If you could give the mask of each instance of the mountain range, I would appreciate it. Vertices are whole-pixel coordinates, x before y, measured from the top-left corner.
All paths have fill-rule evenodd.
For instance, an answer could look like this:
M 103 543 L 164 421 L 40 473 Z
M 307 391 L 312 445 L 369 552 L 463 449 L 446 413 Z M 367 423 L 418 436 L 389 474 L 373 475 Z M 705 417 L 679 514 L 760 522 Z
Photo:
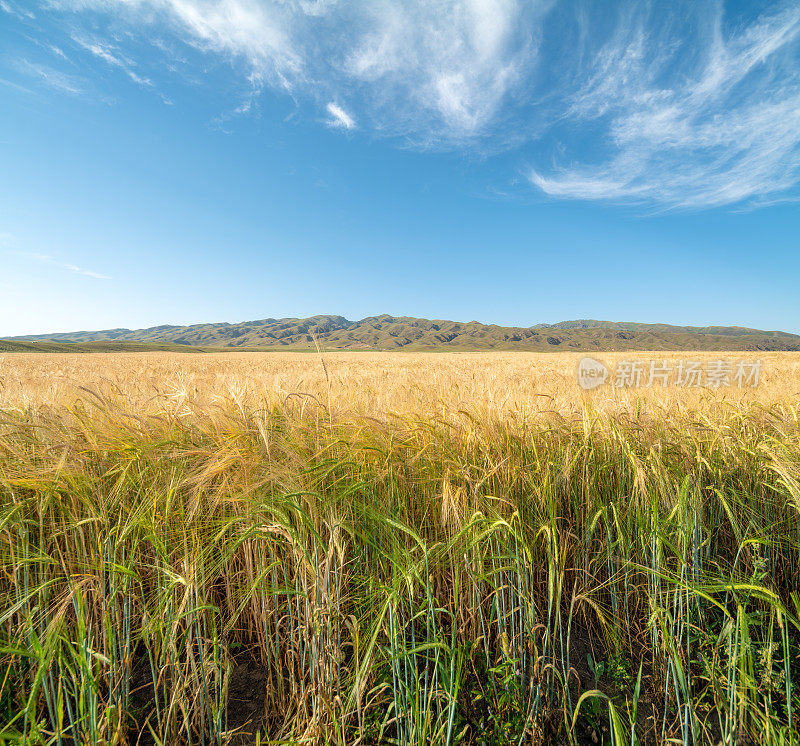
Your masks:
M 183 349 L 187 351 L 247 349 L 329 350 L 516 350 L 539 351 L 714 350 L 741 351 L 800 350 L 800 335 L 777 331 L 765 331 L 742 327 L 709 326 L 703 327 L 589 320 L 580 320 L 523 327 L 508 327 L 478 323 L 391 316 L 386 314 L 353 321 L 334 315 L 320 315 L 307 318 L 267 319 L 237 323 L 214 323 L 179 326 L 166 325 L 136 330 L 122 328 L 105 330 L 20 336 L 0 341 L 0 351 L 29 350 L 68 350 Z

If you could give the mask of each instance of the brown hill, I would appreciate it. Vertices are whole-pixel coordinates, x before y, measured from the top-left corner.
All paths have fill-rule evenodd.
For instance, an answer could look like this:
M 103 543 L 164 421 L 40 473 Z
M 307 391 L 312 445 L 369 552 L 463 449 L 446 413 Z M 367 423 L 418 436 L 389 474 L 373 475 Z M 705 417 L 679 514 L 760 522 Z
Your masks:
M 381 315 L 350 322 L 342 316 L 315 316 L 304 319 L 269 319 L 237 323 L 216 323 L 185 326 L 161 326 L 138 330 L 118 329 L 13 337 L 14 345 L 24 342 L 27 349 L 51 348 L 52 343 L 68 343 L 100 349 L 111 346 L 116 349 L 130 349 L 126 343 L 172 348 L 273 349 L 312 350 L 318 344 L 325 349 L 380 350 L 520 350 L 543 351 L 678 350 L 800 350 L 800 336 L 784 332 L 759 330 L 740 327 L 697 327 L 587 320 L 568 321 L 550 325 L 540 324 L 529 327 L 506 327 L 482 324 L 476 321 L 464 322 Z

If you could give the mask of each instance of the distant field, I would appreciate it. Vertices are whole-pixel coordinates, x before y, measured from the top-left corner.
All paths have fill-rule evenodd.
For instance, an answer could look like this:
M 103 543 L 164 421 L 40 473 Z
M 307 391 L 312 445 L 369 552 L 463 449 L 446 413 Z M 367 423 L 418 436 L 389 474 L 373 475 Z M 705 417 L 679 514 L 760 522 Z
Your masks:
M 728 401 L 772 403 L 800 396 L 800 354 L 783 352 L 607 353 L 595 355 L 611 367 L 620 360 L 660 361 L 665 359 L 676 365 L 679 360 L 762 360 L 763 370 L 758 387 L 682 388 L 677 386 L 625 389 L 602 388 L 585 394 L 576 384 L 575 368 L 583 353 L 470 352 L 460 353 L 295 353 L 277 352 L 261 353 L 228 352 L 186 356 L 164 352 L 96 355 L 22 354 L 0 356 L 0 406 L 70 403 L 73 398 L 86 396 L 81 386 L 108 392 L 110 386 L 132 406 L 158 407 L 172 401 L 203 406 L 231 396 L 252 404 L 281 404 L 289 394 L 311 394 L 335 415 L 366 414 L 379 417 L 394 413 L 456 415 L 461 410 L 495 413 L 537 411 L 569 414 L 581 411 L 585 403 L 598 408 L 652 407 L 655 413 L 673 409 L 703 408 Z
M 20 341 L 0 339 L 0 353 L 65 353 L 70 354 L 74 353 L 145 352 L 164 351 L 181 352 L 201 352 L 201 349 L 170 343 L 146 343 L 101 341 L 79 342 L 70 343 L 45 340 L 41 341 Z
M 584 393 L 575 382 L 579 353 L 236 353 L 189 355 L 149 351 L 135 354 L 0 353 L 0 738 L 25 743 L 303 743 L 370 744 L 644 743 L 797 743 L 800 680 L 800 353 L 609 353 L 596 355 L 612 372 L 625 360 L 711 363 L 716 360 L 762 362 L 758 386 L 601 388 Z

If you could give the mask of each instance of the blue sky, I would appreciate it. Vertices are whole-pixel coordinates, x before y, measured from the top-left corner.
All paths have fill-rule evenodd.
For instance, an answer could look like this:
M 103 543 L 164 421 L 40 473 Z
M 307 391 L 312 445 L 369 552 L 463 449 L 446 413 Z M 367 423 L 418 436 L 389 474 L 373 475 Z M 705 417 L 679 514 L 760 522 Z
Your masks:
M 382 313 L 519 325 L 579 318 L 739 325 L 800 332 L 800 5 L 789 3 L 657 3 L 464 0 L 460 2 L 261 0 L 0 0 L 0 335 L 335 313 L 352 319 Z

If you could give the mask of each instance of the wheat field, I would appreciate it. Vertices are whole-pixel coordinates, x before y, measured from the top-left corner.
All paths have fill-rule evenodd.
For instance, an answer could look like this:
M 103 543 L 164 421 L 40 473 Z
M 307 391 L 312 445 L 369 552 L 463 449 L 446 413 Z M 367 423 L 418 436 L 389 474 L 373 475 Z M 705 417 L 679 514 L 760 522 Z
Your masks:
M 177 402 L 201 408 L 227 400 L 280 406 L 291 395 L 312 396 L 339 417 L 456 413 L 460 410 L 490 412 L 500 415 L 551 411 L 564 416 L 579 415 L 586 405 L 616 410 L 645 405 L 660 413 L 675 409 L 700 411 L 723 402 L 770 404 L 796 401 L 800 394 L 800 354 L 782 352 L 732 353 L 601 353 L 596 356 L 611 367 L 620 360 L 667 361 L 762 360 L 763 372 L 758 386 L 738 388 L 734 385 L 720 389 L 647 386 L 646 375 L 640 388 L 614 389 L 610 386 L 584 394 L 576 384 L 576 366 L 585 353 L 534 353 L 516 352 L 458 353 L 373 353 L 367 352 L 309 353 L 253 352 L 191 355 L 158 352 L 152 353 L 54 354 L 0 354 L 0 406 L 7 409 L 67 404 L 86 395 L 84 389 L 109 393 L 116 390 L 129 405 L 140 410 L 168 409 Z
M 611 353 L 596 356 L 612 368 L 623 360 L 761 360 L 758 386 L 601 388 L 584 393 L 575 382 L 579 353 L 272 353 L 0 355 L 0 740 L 28 744 L 251 744 L 797 743 L 800 738 L 800 595 L 800 355 L 789 353 Z

